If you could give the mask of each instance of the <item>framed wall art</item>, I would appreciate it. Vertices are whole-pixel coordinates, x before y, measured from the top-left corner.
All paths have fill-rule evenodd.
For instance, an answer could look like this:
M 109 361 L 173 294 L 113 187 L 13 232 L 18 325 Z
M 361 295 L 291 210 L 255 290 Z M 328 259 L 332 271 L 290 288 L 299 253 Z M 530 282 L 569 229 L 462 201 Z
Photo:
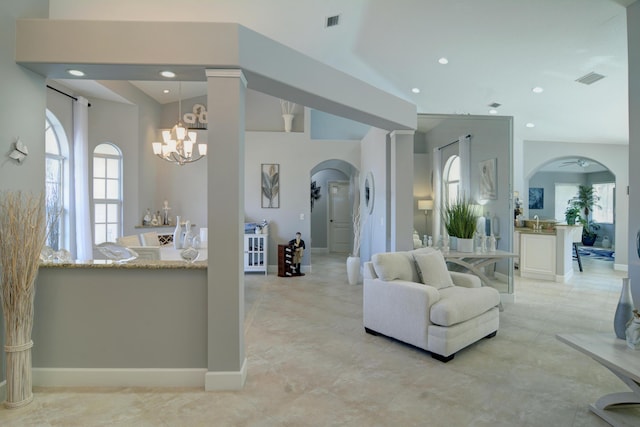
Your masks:
M 479 163 L 480 177 L 480 198 L 486 200 L 493 199 L 497 199 L 497 170 L 496 172 L 497 159 L 496 158 L 483 161 Z
M 261 167 L 261 208 L 279 208 L 280 203 L 279 182 L 279 164 L 262 164 Z
M 529 209 L 543 209 L 544 205 L 544 188 L 529 188 Z

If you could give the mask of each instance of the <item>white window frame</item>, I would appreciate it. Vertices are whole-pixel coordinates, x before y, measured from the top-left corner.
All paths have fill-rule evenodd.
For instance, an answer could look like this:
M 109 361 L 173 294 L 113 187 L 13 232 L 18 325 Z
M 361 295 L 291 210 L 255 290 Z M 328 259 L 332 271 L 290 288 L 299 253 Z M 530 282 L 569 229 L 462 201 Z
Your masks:
M 443 176 L 444 204 L 451 204 L 458 201 L 460 197 L 460 184 L 461 178 L 460 174 L 461 160 L 459 155 L 453 155 L 448 158 L 445 164 Z M 452 176 L 451 172 L 453 164 L 457 161 L 458 163 L 458 176 Z
M 58 237 L 56 243 L 51 240 L 55 234 L 51 230 L 47 230 L 49 234 L 45 243 L 54 250 L 69 249 L 71 240 L 69 222 L 69 167 L 68 155 L 69 149 L 66 134 L 61 124 L 55 115 L 50 111 L 46 109 L 45 122 L 45 139 L 48 135 L 52 135 L 57 148 L 57 153 L 46 151 L 46 138 L 45 142 L 45 201 L 49 200 L 49 194 L 50 185 L 54 185 L 57 187 L 59 202 L 58 208 L 53 211 L 46 209 L 47 221 L 53 221 L 51 216 L 57 216 L 56 221 L 58 228 Z M 53 161 L 58 163 L 59 169 L 57 176 L 53 180 L 49 181 L 50 175 L 47 166 L 49 160 Z
M 112 143 L 106 142 L 96 146 L 93 153 L 92 170 L 92 199 L 93 213 L 92 217 L 93 231 L 93 236 L 95 244 L 99 244 L 108 241 L 115 242 L 117 237 L 121 237 L 123 228 L 122 214 L 123 210 L 123 157 L 122 152 L 118 146 Z M 113 205 L 117 205 L 116 212 L 116 218 L 109 217 L 107 208 L 104 222 L 97 222 L 96 217 L 96 207 L 99 205 Z M 113 178 L 107 177 L 106 161 L 110 159 L 118 160 L 118 178 Z M 118 198 L 106 198 L 107 190 L 107 182 L 117 181 Z M 105 172 L 104 176 L 96 176 L 96 168 L 94 167 L 96 159 L 103 159 L 105 163 Z M 96 198 L 96 179 L 104 179 L 104 198 Z M 115 149 L 118 154 L 114 154 L 96 153 L 96 150 L 103 145 L 107 145 Z M 116 236 L 109 236 L 108 225 L 116 224 Z M 97 225 L 105 225 L 104 235 L 99 236 L 97 230 Z
M 599 224 L 613 224 L 615 221 L 615 182 L 603 182 L 601 183 L 593 183 L 591 188 L 594 188 L 594 193 L 600 197 L 598 204 L 601 208 L 594 207 L 592 214 L 592 220 Z M 598 190 L 596 186 L 606 186 L 610 187 L 611 200 L 605 203 L 606 196 L 604 195 L 602 191 Z

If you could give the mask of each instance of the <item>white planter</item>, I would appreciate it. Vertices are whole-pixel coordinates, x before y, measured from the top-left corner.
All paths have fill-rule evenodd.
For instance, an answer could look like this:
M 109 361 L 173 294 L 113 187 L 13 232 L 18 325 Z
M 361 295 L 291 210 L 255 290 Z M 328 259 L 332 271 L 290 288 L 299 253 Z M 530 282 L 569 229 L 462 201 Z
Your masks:
M 355 285 L 359 283 L 360 269 L 360 257 L 348 256 L 346 263 L 348 282 L 351 285 Z
M 457 238 L 457 251 L 460 252 L 470 253 L 474 252 L 474 241 L 473 239 L 469 239 Z

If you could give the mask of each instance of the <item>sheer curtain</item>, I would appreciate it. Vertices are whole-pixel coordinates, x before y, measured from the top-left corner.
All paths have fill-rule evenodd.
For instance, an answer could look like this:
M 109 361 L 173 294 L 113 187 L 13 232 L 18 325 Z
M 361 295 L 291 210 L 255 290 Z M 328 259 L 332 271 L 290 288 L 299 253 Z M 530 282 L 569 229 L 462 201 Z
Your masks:
M 81 260 L 88 260 L 93 258 L 91 225 L 90 210 L 89 177 L 88 121 L 88 99 L 80 97 L 73 104 L 74 148 L 74 171 L 75 193 L 76 255 L 76 259 Z

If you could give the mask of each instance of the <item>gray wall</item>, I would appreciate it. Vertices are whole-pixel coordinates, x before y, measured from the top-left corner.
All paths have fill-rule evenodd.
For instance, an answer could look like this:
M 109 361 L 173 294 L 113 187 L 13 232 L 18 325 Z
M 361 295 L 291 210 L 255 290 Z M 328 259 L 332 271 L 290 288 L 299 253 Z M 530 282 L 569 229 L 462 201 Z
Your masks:
M 317 110 L 310 110 L 311 121 L 310 124 L 311 139 L 316 139 L 320 140 L 325 139 L 333 140 L 338 139 L 342 139 L 361 140 L 368 132 L 371 126 L 363 124 L 347 119 Z
M 426 134 L 426 140 L 431 153 L 435 147 L 446 145 L 464 135 L 471 135 L 470 149 L 471 153 L 470 190 L 472 199 L 478 200 L 480 175 L 479 162 L 493 158 L 497 159 L 496 169 L 497 177 L 497 199 L 487 201 L 483 208 L 485 216 L 490 217 L 495 214 L 499 218 L 501 238 L 498 245 L 498 249 L 511 251 L 512 247 L 513 215 L 513 208 L 511 200 L 512 184 L 512 117 L 476 116 L 434 116 L 444 119 Z M 497 271 L 512 278 L 512 271 L 509 261 L 503 261 L 497 264 Z
M 93 268 L 67 268 L 43 267 L 40 271 L 37 281 L 38 293 L 35 304 L 33 339 L 35 343 L 32 353 L 34 368 L 207 368 L 207 269 L 156 269 L 112 268 L 108 270 Z
M 0 150 L 3 155 L 0 160 L 0 190 L 25 190 L 39 193 L 44 190 L 44 130 L 46 95 L 46 89 L 43 78 L 15 64 L 15 19 L 20 18 L 48 18 L 48 0 L 24 0 L 19 2 L 15 1 L 5 1 L 0 4 L 0 83 L 0 139 L 1 143 Z M 29 150 L 29 156 L 21 166 L 9 160 L 4 154 L 10 151 L 17 136 L 25 143 Z M 5 380 L 5 358 L 4 351 L 0 351 L 0 384 Z M 0 316 L 0 349 L 4 346 L 4 320 Z M 0 388 L 0 401 L 4 400 L 4 388 Z

